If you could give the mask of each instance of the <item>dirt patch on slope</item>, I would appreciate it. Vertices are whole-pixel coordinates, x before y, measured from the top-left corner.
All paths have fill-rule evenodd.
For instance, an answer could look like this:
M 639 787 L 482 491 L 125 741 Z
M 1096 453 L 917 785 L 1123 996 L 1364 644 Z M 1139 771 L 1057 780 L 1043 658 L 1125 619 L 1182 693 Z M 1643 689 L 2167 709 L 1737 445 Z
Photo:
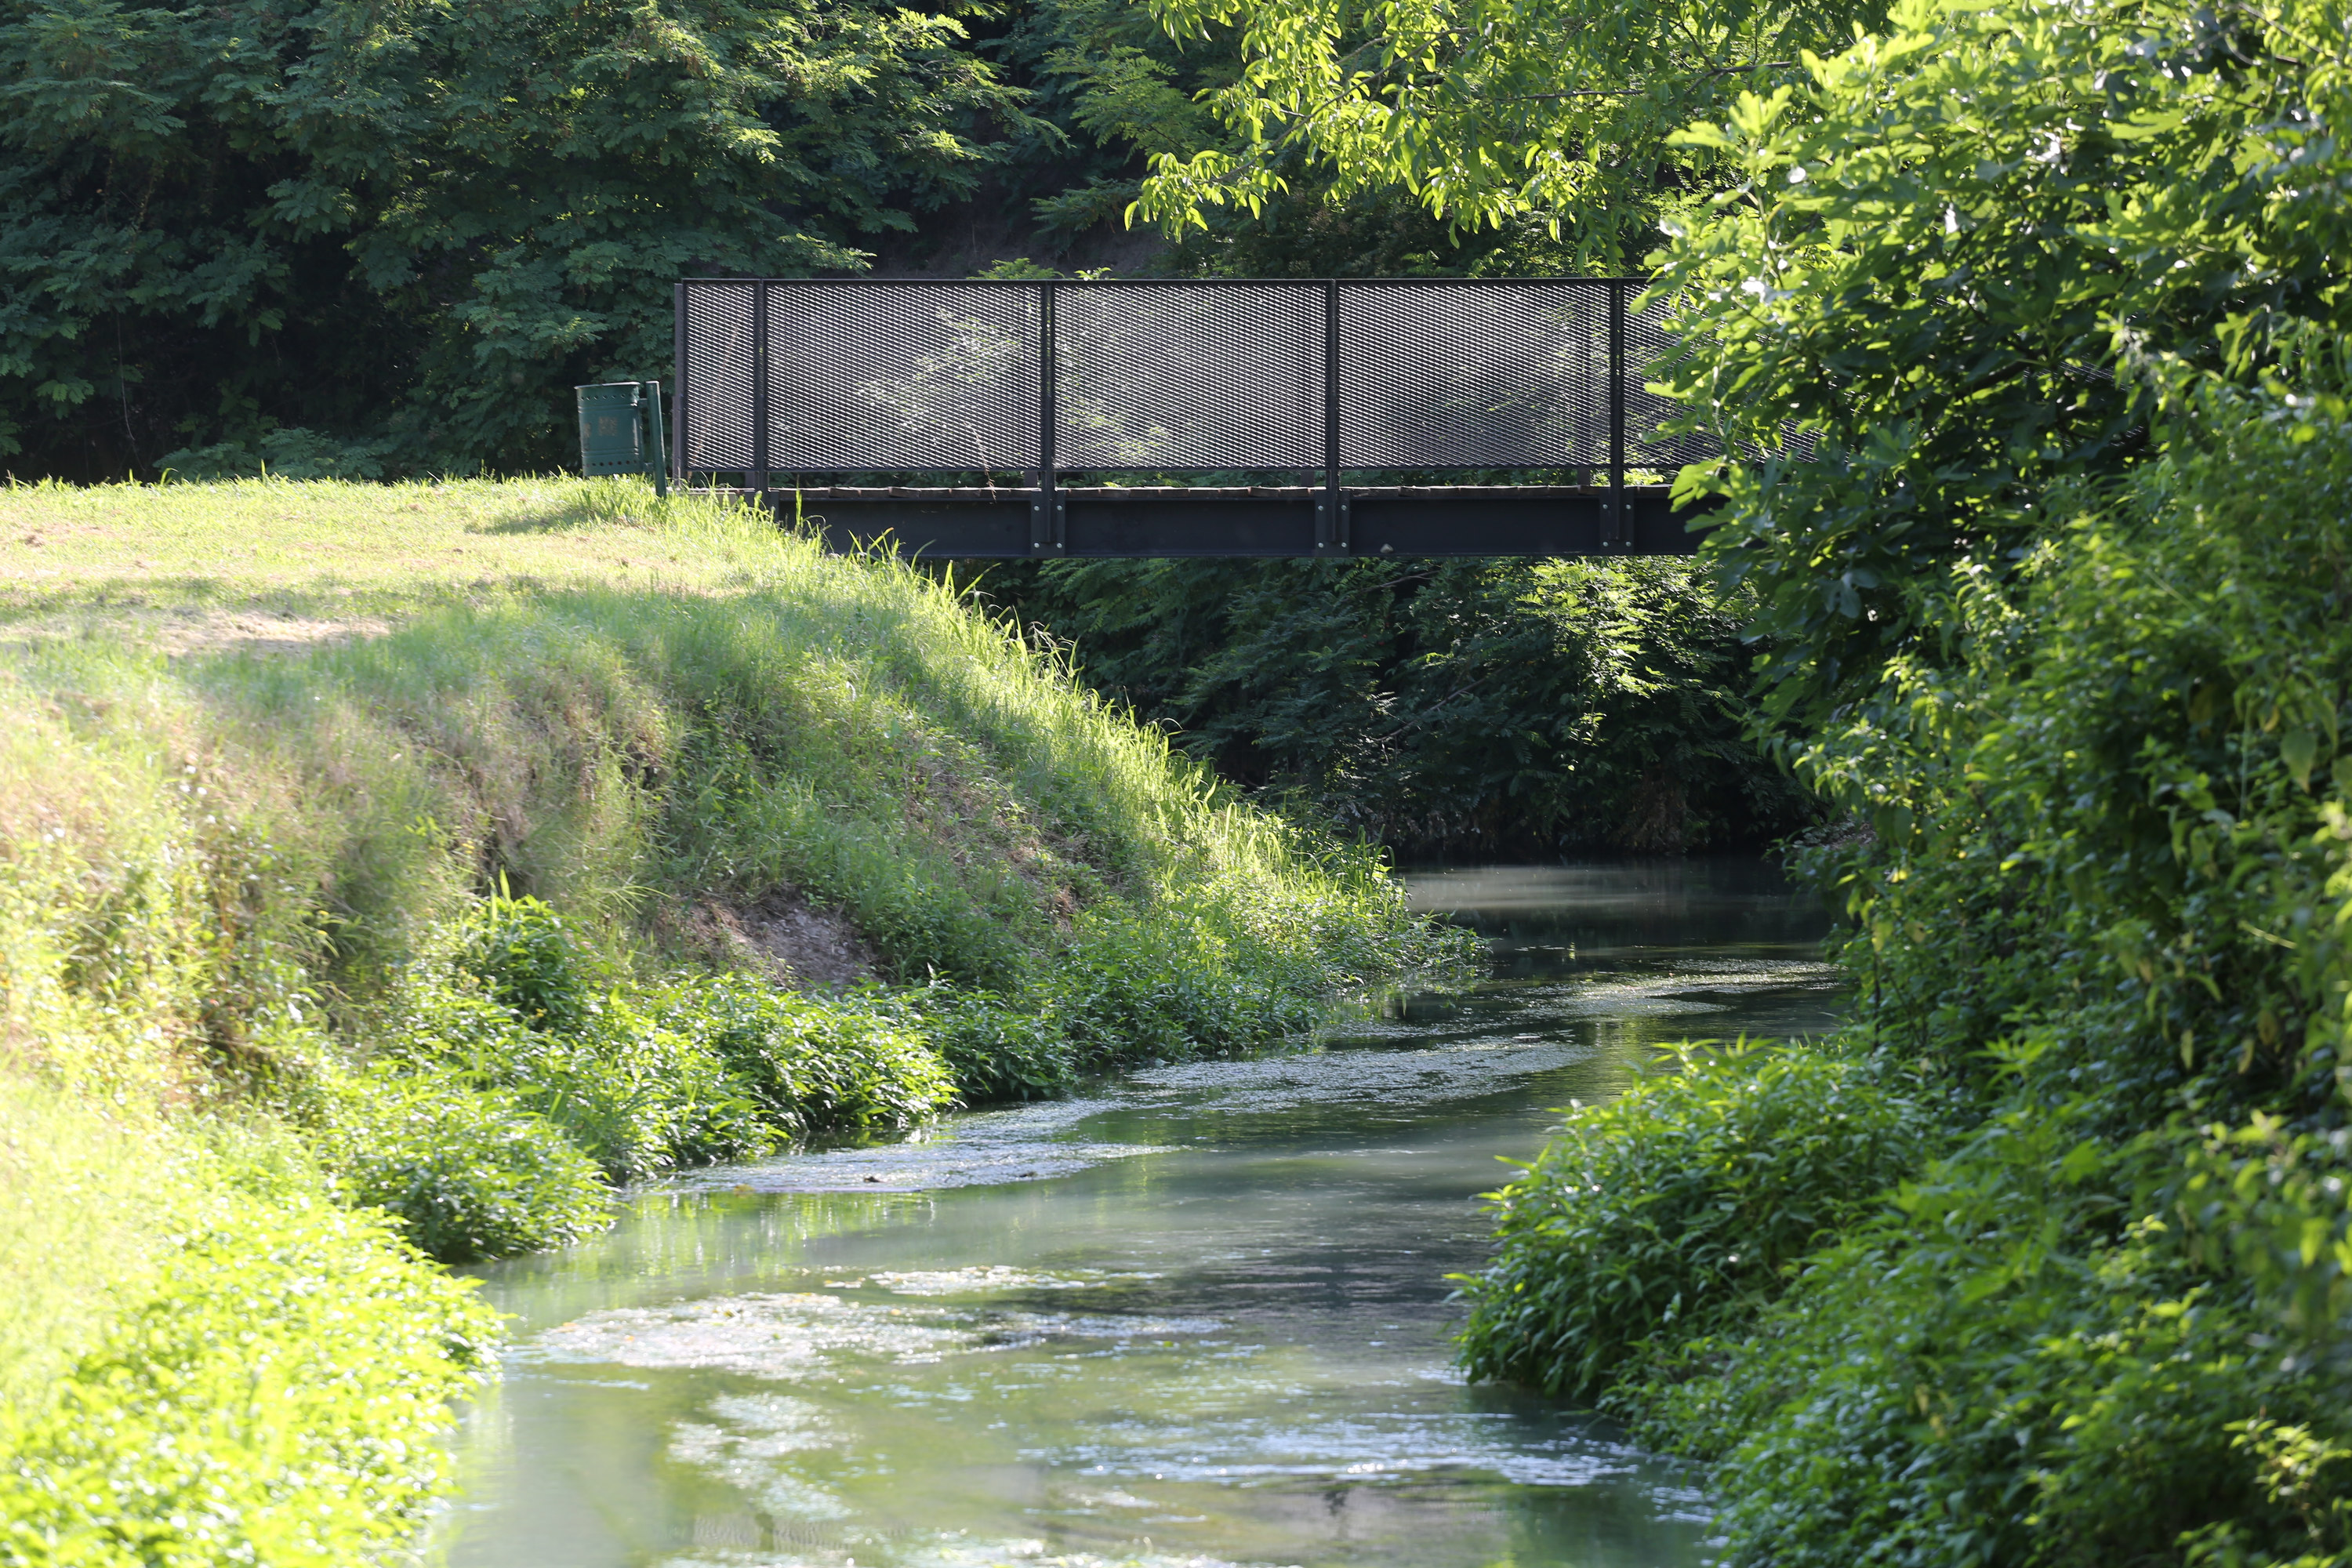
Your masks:
M 76 639 L 101 635 L 148 646 L 170 656 L 245 651 L 269 654 L 299 654 L 322 647 L 383 636 L 393 628 L 389 620 L 376 616 L 329 618 L 264 610 L 184 609 L 173 611 L 127 608 L 115 611 L 85 609 L 24 619 L 0 627 L 0 645 Z
M 753 969 L 777 984 L 800 988 L 844 986 L 877 976 L 878 955 L 865 942 L 843 910 L 812 904 L 795 889 L 783 886 L 748 904 L 705 900 L 691 910 L 685 922 L 688 936 L 711 955 L 733 967 Z

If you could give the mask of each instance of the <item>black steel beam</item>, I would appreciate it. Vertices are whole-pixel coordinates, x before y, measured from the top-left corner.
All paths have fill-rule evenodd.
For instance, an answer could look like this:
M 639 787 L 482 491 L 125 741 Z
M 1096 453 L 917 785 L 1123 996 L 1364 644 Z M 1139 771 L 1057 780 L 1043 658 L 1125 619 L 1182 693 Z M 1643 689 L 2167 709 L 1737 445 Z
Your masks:
M 1060 558 L 1257 557 L 1261 558 L 1562 556 L 1593 554 L 1689 555 L 1699 542 L 1688 527 L 1705 509 L 1675 510 L 1666 487 L 1625 487 L 1622 522 L 1612 524 L 1612 490 L 1535 487 L 1375 487 L 1344 491 L 1346 548 L 1335 552 L 1318 507 L 1328 501 L 1322 487 L 1159 489 L 1059 486 L 1054 496 L 1062 511 Z M 1039 497 L 1034 489 L 833 489 L 768 492 L 781 517 L 820 531 L 831 547 L 843 552 L 877 545 L 936 558 L 1034 559 L 1033 510 Z

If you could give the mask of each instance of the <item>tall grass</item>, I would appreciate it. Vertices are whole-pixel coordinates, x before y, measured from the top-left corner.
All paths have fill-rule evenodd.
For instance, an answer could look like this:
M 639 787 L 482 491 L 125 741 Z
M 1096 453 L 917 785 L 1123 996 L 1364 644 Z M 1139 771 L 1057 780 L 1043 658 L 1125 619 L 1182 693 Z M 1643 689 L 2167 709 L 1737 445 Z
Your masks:
M 792 885 L 847 910 L 902 980 L 930 974 L 1003 986 L 1080 910 L 1104 900 L 1219 913 L 1236 931 L 1274 942 L 1347 938 L 1343 925 L 1395 936 L 1406 927 L 1369 856 L 1320 844 L 1231 802 L 1160 734 L 1110 710 L 1068 670 L 974 614 L 952 590 L 887 560 L 841 561 L 743 512 L 689 500 L 662 527 L 634 523 L 613 486 L 549 484 L 541 553 L 570 561 L 658 560 L 645 584 L 548 578 L 451 570 L 421 552 L 425 496 L 473 521 L 464 539 L 529 537 L 470 486 L 391 488 L 255 484 L 144 491 L 176 510 L 173 547 L 136 556 L 159 570 L 206 555 L 205 527 L 220 536 L 217 575 L 177 578 L 204 605 L 269 604 L 314 630 L 351 577 L 367 578 L 367 635 L 297 650 L 233 627 L 211 636 L 219 651 L 167 658 L 142 633 L 166 593 L 124 585 L 123 563 L 84 550 L 0 624 L 19 644 L 0 684 L 21 760 L 0 788 L 16 841 L 33 828 L 64 855 L 149 886 L 178 833 L 211 875 L 242 873 L 238 923 L 320 953 L 337 988 L 362 986 L 498 871 L 551 900 L 618 947 L 677 899 Z M 311 517 L 322 493 L 350 509 L 375 503 L 394 518 L 395 560 L 422 564 L 402 598 L 370 575 L 363 517 L 330 518 L 259 562 L 236 561 L 231 540 L 254 514 Z M 89 511 L 112 492 L 17 490 L 14 508 Z

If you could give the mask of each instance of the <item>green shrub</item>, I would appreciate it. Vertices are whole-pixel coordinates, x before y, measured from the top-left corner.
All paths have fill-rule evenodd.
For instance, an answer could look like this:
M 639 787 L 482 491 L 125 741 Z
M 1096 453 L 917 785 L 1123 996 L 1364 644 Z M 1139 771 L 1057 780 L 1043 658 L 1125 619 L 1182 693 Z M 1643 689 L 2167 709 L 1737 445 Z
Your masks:
M 1482 1274 L 1459 1277 L 1472 1311 L 1459 1339 L 1461 1363 L 1471 1376 L 1524 1383 L 1553 1394 L 1591 1403 L 1621 1379 L 1643 1374 L 1688 1342 L 1743 1327 L 1786 1284 L 1786 1271 L 1803 1255 L 1884 1201 L 1885 1192 L 1919 1164 L 1927 1121 L 1914 1101 L 1880 1085 L 1864 1062 L 1794 1045 L 1743 1047 L 1719 1059 L 1687 1053 L 1681 1071 L 1643 1083 L 1609 1104 L 1577 1110 L 1527 1173 L 1494 1195 L 1498 1257 Z
M 1807 1264 L 1801 1280 L 1709 1376 L 1677 1386 L 1653 1412 L 1653 1426 L 1689 1451 L 1727 1455 L 1716 1473 L 1738 1560 L 1790 1568 L 1935 1563 L 2088 1567 L 2127 1563 L 2342 1563 L 2352 1541 L 2345 1501 L 2352 1477 L 2352 1412 L 2256 1292 L 2198 1262 L 2179 1245 L 2180 1226 L 2155 1219 L 2199 1155 L 2194 1142 L 2158 1133 L 2119 1152 L 2084 1135 L 2096 1117 L 2087 1100 L 1997 1116 L 1948 1159 L 1927 1167 L 1887 1210 Z
M 530 1109 L 510 1091 L 483 1089 L 456 1074 L 375 1074 L 348 1089 L 326 1140 L 326 1156 L 343 1196 L 352 1204 L 383 1209 L 418 1249 L 446 1262 L 471 1261 L 560 1245 L 609 1226 L 607 1194 L 595 1164 L 565 1131 Z
M 156 1129 L 131 1127 L 49 1084 L 0 1069 L 0 1413 L 35 1402 L 110 1321 L 145 1289 L 158 1256 L 168 1244 L 177 1177 L 157 1169 L 168 1162 L 170 1143 Z
M 554 909 L 537 898 L 509 896 L 502 876 L 498 892 L 486 900 L 459 924 L 455 967 L 478 981 L 489 1001 L 508 1009 L 530 1028 L 579 1034 L 593 1023 L 596 1004 L 595 967 Z
M 385 1012 L 380 1050 L 386 1059 L 454 1075 L 478 1089 L 500 1093 L 566 1132 L 615 1183 L 644 1179 L 674 1165 L 764 1153 L 791 1131 L 765 1119 L 752 1091 L 690 1027 L 681 1031 L 662 996 L 625 986 L 595 994 L 584 982 L 593 966 L 558 915 L 540 900 L 499 898 L 461 924 L 460 965 L 453 974 L 422 963 L 404 973 Z M 478 961 L 486 948 L 499 958 L 498 966 Z
M 908 1016 L 908 1008 L 877 1005 L 859 997 L 824 998 L 782 991 L 753 979 L 729 977 L 687 983 L 651 1005 L 668 1028 L 712 1056 L 751 1096 L 770 1126 L 781 1136 L 906 1128 L 935 1114 L 954 1100 L 956 1087 L 947 1067 Z
M 210 1568 L 240 1562 L 278 1568 L 337 1568 L 373 1561 L 414 1540 L 425 1504 L 449 1488 L 448 1400 L 469 1388 L 496 1324 L 469 1285 L 446 1277 L 394 1240 L 381 1223 L 316 1200 L 264 1203 L 223 1190 L 162 1265 L 150 1294 L 57 1383 L 48 1404 L 0 1432 L 11 1463 L 0 1468 L 0 1563 L 120 1568 Z
M 2060 488 L 2050 499 L 2069 521 L 2023 563 L 2016 584 L 1959 572 L 1939 651 L 1889 661 L 1883 691 L 1813 740 L 1806 767 L 1872 828 L 1816 861 L 1849 901 L 1858 1047 L 1939 1080 L 1973 1131 L 1958 1152 L 1916 1173 L 1889 1211 L 1808 1262 L 1780 1306 L 1648 1389 L 1640 1424 L 1692 1453 L 1727 1455 L 1717 1473 L 1733 1563 L 1995 1563 L 2085 1568 L 2116 1563 L 2342 1563 L 2352 1393 L 2347 1189 L 2351 1188 L 2352 770 L 2346 670 L 2352 669 L 2352 410 L 2344 398 L 2206 386 L 2170 404 L 2168 448 L 2116 497 Z
M 966 1101 L 1054 1098 L 1070 1092 L 1080 1079 L 1071 1046 L 1059 1021 L 1051 1015 L 1015 1007 L 995 994 L 938 985 L 922 992 L 918 1002 L 927 1032 Z
M 1328 971 L 1318 954 L 1286 952 L 1211 911 L 1178 907 L 1170 918 L 1153 918 L 1110 907 L 1087 911 L 1079 921 L 1076 938 L 1040 983 L 1044 1008 L 1069 1040 L 1077 1063 L 1091 1068 L 1241 1051 L 1311 1028 L 1328 1006 Z
M 757 1156 L 784 1142 L 817 1132 L 909 1127 L 954 1101 L 955 1083 L 925 1038 L 912 1005 L 873 992 L 833 999 L 789 992 L 748 976 L 699 976 L 653 987 L 617 987 L 563 1012 L 542 1008 L 541 1019 L 581 1018 L 581 1027 L 528 1027 L 516 1009 L 474 991 L 472 975 L 443 976 L 422 965 L 405 976 L 389 1016 L 383 1047 L 388 1059 L 455 1075 L 481 1089 L 500 1092 L 564 1131 L 615 1182 L 641 1180 L 677 1165 Z M 563 936 L 559 935 L 545 946 L 561 964 Z

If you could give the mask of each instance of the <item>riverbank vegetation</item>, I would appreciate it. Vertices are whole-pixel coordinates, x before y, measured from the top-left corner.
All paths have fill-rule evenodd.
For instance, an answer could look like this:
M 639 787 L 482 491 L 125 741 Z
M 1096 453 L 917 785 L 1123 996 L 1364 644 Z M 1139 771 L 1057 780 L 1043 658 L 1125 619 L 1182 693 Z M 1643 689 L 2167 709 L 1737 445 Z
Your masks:
M 17 488 L 1 495 L 0 984 L 8 1084 L 0 1276 L 11 1296 L 2 1419 L 15 1462 L 0 1511 L 9 1561 L 350 1563 L 402 1536 L 446 1479 L 433 1434 L 491 1334 L 471 1297 L 427 1265 L 552 1245 L 606 1225 L 612 1184 L 813 1136 L 906 1127 L 954 1101 L 1052 1093 L 1119 1062 L 1244 1050 L 1311 1027 L 1340 992 L 1395 966 L 1457 962 L 1461 942 L 1408 916 L 1375 858 L 1260 815 L 946 586 L 887 560 L 839 559 L 720 501 L 656 502 L 640 481 L 373 486 L 256 480 L 215 486 Z
M 1891 27 L 1683 135 L 1738 172 L 1714 210 L 1679 226 L 1660 285 L 1682 303 L 1691 352 L 1664 371 L 1702 425 L 1769 455 L 1797 419 L 1810 451 L 1684 476 L 1730 498 L 1712 560 L 1758 594 L 1773 743 L 1853 825 L 1805 858 L 1850 917 L 1844 953 L 1860 992 L 1853 1024 L 1801 1071 L 1849 1074 L 1853 1092 L 1812 1104 L 1810 1136 L 1759 1139 L 1741 1162 L 1688 1145 L 1767 1080 L 1743 1054 L 1572 1121 L 1558 1146 L 1501 1195 L 1502 1254 L 1470 1292 L 1469 1364 L 1560 1388 L 1619 1412 L 1648 1440 L 1714 1460 L 1735 1563 L 2338 1563 L 2352 1562 L 2352 513 L 2343 148 L 2352 58 L 2339 5 L 1905 5 Z M 1640 1205 L 1580 1173 L 1665 1166 L 1765 1243 L 1783 1242 L 1769 1277 L 1732 1276 L 1706 1226 L 1591 1284 L 1598 1251 L 1653 1236 Z M 1855 1154 L 1855 1191 L 1829 1203 L 1802 1151 L 1883 1119 L 1916 1144 L 1898 1172 Z

